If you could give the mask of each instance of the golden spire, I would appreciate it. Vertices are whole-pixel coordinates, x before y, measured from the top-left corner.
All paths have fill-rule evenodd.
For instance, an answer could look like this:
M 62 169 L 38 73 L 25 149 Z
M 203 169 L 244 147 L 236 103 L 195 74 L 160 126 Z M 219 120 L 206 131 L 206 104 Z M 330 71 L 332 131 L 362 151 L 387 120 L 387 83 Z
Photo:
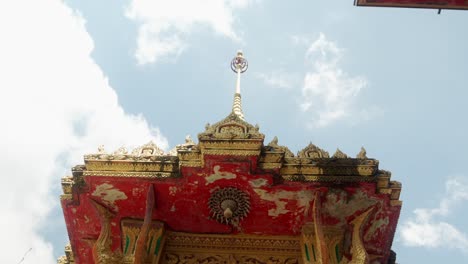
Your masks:
M 232 110 L 233 113 L 243 120 L 244 120 L 244 116 L 242 110 L 241 100 L 240 83 L 240 75 L 247 70 L 248 66 L 248 62 L 247 61 L 243 56 L 243 52 L 239 50 L 237 53 L 236 57 L 232 60 L 231 64 L 231 68 L 237 75 L 236 90 L 233 103 Z

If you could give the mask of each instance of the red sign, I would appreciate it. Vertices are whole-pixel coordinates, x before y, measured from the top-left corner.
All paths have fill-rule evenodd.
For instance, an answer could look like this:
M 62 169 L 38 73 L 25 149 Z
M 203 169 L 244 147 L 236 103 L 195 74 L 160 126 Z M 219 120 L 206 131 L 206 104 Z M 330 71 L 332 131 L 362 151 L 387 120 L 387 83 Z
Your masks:
M 388 7 L 397 7 L 418 8 L 422 8 L 445 9 L 468 9 L 468 0 L 355 0 L 355 4 L 358 6 L 365 6 Z

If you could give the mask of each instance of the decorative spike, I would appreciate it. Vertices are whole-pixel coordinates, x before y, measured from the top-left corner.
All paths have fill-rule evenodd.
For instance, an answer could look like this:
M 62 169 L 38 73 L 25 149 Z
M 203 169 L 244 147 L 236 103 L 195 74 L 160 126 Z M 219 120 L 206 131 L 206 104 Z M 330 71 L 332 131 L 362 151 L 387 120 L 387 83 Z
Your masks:
M 338 148 L 337 149 L 335 153 L 332 157 L 333 158 L 350 158 Z
M 244 116 L 242 110 L 241 100 L 240 81 L 240 75 L 247 70 L 248 66 L 248 62 L 244 59 L 242 51 L 238 51 L 236 56 L 231 62 L 231 69 L 237 74 L 236 91 L 234 95 L 234 99 L 232 109 L 232 113 L 233 113 L 241 119 L 244 120 Z
M 361 147 L 361 149 L 359 153 L 357 154 L 356 158 L 359 159 L 368 159 L 366 155 L 366 151 L 364 147 Z

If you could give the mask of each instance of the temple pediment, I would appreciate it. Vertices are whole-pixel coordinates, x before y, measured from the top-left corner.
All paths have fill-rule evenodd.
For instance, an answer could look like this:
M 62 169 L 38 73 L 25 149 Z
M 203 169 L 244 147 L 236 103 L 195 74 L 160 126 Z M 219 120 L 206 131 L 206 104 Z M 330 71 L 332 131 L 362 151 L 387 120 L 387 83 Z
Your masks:
M 234 98 L 233 111 L 224 119 L 207 127 L 198 136 L 198 143 L 189 138 L 167 153 L 151 141 L 130 151 L 123 147 L 109 153 L 101 145 L 95 153 L 84 156 L 84 164 L 73 167 L 72 175 L 62 178 L 63 193 L 61 200 L 70 240 L 70 245 L 59 263 L 201 263 L 313 264 L 318 263 L 344 264 L 349 263 L 391 264 L 395 262 L 391 247 L 401 207 L 400 195 L 401 183 L 390 180 L 391 173 L 380 169 L 378 160 L 368 157 L 364 147 L 353 157 L 338 149 L 332 154 L 311 143 L 295 154 L 288 147 L 280 145 L 277 137 L 267 144 L 260 128 L 245 121 L 240 104 L 240 87 Z M 238 78 L 247 65 L 239 55 L 232 64 Z

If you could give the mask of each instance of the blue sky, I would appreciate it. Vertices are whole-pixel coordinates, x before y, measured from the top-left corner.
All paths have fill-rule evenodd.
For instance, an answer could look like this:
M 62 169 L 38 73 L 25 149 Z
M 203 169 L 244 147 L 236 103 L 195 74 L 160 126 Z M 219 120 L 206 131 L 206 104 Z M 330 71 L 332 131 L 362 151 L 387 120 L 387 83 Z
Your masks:
M 27 251 L 23 263 L 53 263 L 68 239 L 58 203 L 61 177 L 70 173 L 70 166 L 82 162 L 82 155 L 94 151 L 103 143 L 110 152 L 122 145 L 132 147 L 153 140 L 167 150 L 183 142 L 186 133 L 195 138 L 208 122 L 213 123 L 226 116 L 231 108 L 235 79 L 228 64 L 238 49 L 242 49 L 249 62 L 249 69 L 242 77 L 243 110 L 248 122 L 259 125 L 268 142 L 275 136 L 295 153 L 311 142 L 332 153 L 338 148 L 352 157 L 364 146 L 369 156 L 380 160 L 380 168 L 392 171 L 392 179 L 403 182 L 402 199 L 404 203 L 394 244 L 399 263 L 460 263 L 468 260 L 468 176 L 465 166 L 468 162 L 467 86 L 468 82 L 468 17 L 465 11 L 442 11 L 441 16 L 434 10 L 354 7 L 352 1 L 207 0 L 203 1 L 112 1 L 46 0 L 42 1 L 13 1 L 0 7 L 0 30 L 2 37 L 0 52 L 0 120 L 4 125 L 0 133 L 2 181 L 0 209 L 6 214 L 0 221 L 3 233 L 13 239 L 0 242 L 1 248 L 12 249 L 0 257 L 4 263 L 18 263 Z

